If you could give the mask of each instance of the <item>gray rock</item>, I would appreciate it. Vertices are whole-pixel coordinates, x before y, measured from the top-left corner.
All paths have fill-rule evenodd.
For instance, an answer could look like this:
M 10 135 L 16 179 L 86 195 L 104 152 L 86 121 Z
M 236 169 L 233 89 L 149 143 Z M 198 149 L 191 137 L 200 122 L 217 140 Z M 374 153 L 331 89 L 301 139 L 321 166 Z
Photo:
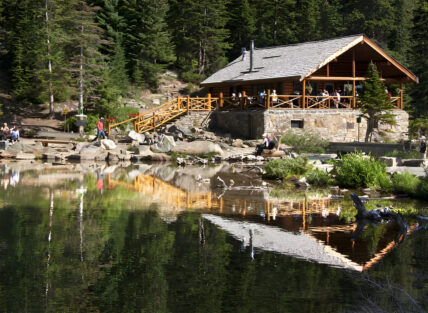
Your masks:
M 128 134 L 128 138 L 132 139 L 130 140 L 135 140 L 139 142 L 139 144 L 143 144 L 145 140 L 145 135 L 141 134 L 138 133 L 133 130 L 131 130 Z
M 101 142 L 101 147 L 102 147 L 106 150 L 112 150 L 116 149 L 117 146 L 116 145 L 113 140 L 107 139 L 102 139 Z
M 178 153 L 191 154 L 195 154 L 199 155 L 211 153 L 215 153 L 221 155 L 223 154 L 223 151 L 219 145 L 211 142 L 203 141 L 195 141 L 191 142 L 184 142 L 176 143 L 178 144 L 174 147 L 173 147 L 171 151 Z
M 95 146 L 96 145 L 92 145 L 84 147 L 80 150 L 79 156 L 80 154 L 80 160 L 105 160 L 107 157 L 108 153 L 104 148 Z
M 31 153 L 27 153 L 19 152 L 18 154 L 17 152 L 16 159 L 19 160 L 30 160 L 35 159 L 35 155 Z
M 393 166 L 397 166 L 397 158 L 393 157 L 380 157 L 379 160 L 383 162 L 389 167 Z
M 412 167 L 420 167 L 425 165 L 425 160 L 421 159 L 405 159 L 401 160 L 401 166 Z
M 171 136 L 164 135 L 162 134 L 159 138 L 159 140 L 157 144 L 151 146 L 151 150 L 154 152 L 161 153 L 170 152 L 172 148 L 176 145 L 173 137 Z
M 244 144 L 243 142 L 244 141 L 240 139 L 236 139 L 232 141 L 232 146 L 234 147 L 238 147 L 242 148 Z

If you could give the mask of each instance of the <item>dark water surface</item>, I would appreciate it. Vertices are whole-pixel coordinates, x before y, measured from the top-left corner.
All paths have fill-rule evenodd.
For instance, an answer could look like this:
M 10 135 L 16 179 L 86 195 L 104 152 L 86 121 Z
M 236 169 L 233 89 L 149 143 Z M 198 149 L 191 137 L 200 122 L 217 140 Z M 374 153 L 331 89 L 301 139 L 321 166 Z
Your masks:
M 428 232 L 421 221 L 407 219 L 410 229 L 405 237 L 393 222 L 367 226 L 356 240 L 351 240 L 356 226 L 353 217 L 356 213 L 349 198 L 337 200 L 324 191 L 301 193 L 273 190 L 273 184 L 260 181 L 256 168 L 225 165 L 177 168 L 166 165 L 117 166 L 20 164 L 1 164 L 0 209 L 0 312 L 352 312 L 428 312 Z M 422 210 L 428 203 L 404 200 L 380 204 Z M 227 184 L 227 189 L 220 188 L 218 176 Z

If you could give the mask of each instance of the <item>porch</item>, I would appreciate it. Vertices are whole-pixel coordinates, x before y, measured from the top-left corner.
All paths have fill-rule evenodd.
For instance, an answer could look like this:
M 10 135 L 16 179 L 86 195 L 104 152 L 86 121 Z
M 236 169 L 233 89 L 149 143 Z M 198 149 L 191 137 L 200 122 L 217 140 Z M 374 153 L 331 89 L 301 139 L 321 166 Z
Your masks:
M 220 92 L 217 97 L 220 110 L 268 109 L 294 109 L 298 110 L 315 109 L 346 109 L 351 110 L 360 108 L 360 103 L 359 98 L 356 94 L 349 96 L 332 96 L 310 95 L 306 95 L 306 93 L 298 94 L 285 94 L 281 95 L 273 94 L 269 89 L 266 96 L 248 96 L 244 90 L 240 96 L 224 96 L 223 92 Z M 403 93 L 401 89 L 399 96 L 388 96 L 392 108 L 402 110 L 403 108 Z

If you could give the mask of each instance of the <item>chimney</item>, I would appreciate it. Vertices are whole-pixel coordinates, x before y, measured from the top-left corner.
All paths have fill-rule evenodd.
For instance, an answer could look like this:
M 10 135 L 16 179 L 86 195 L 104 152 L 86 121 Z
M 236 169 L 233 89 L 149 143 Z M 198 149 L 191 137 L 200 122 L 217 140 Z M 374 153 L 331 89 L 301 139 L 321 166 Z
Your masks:
M 251 40 L 250 47 L 250 72 L 254 71 L 253 70 L 253 62 L 254 46 L 254 40 Z

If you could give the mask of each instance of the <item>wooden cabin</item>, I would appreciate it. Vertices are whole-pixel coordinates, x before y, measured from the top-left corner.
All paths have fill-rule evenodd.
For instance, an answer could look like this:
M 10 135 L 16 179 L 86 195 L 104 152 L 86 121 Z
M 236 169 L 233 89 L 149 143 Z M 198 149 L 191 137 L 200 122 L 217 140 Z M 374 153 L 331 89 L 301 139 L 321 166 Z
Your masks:
M 403 84 L 419 81 L 417 77 L 372 41 L 364 35 L 355 35 L 339 38 L 274 47 L 255 49 L 251 49 L 202 82 L 201 85 L 209 88 L 212 96 L 224 98 L 223 107 L 238 99 L 243 107 L 255 106 L 269 108 L 323 109 L 330 108 L 354 109 L 358 107 L 358 91 L 366 77 L 368 65 L 371 61 L 375 63 L 382 79 L 387 87 L 391 100 L 398 109 L 402 109 L 403 99 Z M 262 90 L 266 91 L 266 97 L 261 100 L 259 96 Z M 338 90 L 341 96 L 339 100 L 335 99 L 335 90 Z M 321 96 L 322 90 L 327 90 L 329 95 Z
M 320 135 L 323 139 L 335 142 L 348 142 L 359 141 L 367 126 L 366 121 L 360 118 L 358 94 L 364 80 L 370 61 L 375 64 L 386 87 L 385 92 L 395 108 L 396 126 L 379 125 L 379 133 L 388 133 L 388 141 L 408 140 L 408 115 L 403 109 L 403 85 L 409 83 L 418 83 L 417 77 L 376 44 L 364 35 L 359 35 L 274 47 L 256 49 L 252 48 L 202 82 L 201 85 L 209 89 L 212 96 L 219 99 L 219 109 L 215 113 L 215 127 L 240 138 L 258 138 L 263 132 L 272 132 L 283 133 L 292 128 L 300 128 Z M 259 94 L 265 90 L 265 97 Z M 384 140 L 380 135 L 377 141 Z

